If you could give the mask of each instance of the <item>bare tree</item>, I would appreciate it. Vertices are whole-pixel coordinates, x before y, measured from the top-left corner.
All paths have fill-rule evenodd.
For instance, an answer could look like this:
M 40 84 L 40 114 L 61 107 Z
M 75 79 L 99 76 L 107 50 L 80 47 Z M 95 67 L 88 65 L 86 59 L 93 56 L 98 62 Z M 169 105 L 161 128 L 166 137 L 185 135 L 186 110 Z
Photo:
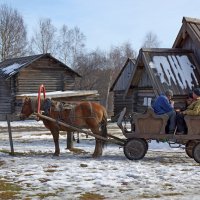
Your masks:
M 159 43 L 157 35 L 152 32 L 148 32 L 145 37 L 142 47 L 145 48 L 156 48 L 160 46 L 160 41 Z
M 84 43 L 85 37 L 83 33 L 81 33 L 80 29 L 77 27 L 70 29 L 65 25 L 64 24 L 60 31 L 59 42 L 59 50 L 60 48 L 59 54 L 60 58 L 65 64 L 69 64 L 70 66 L 74 68 L 77 64 L 76 61 L 79 56 L 80 55 L 81 55 L 85 45 Z
M 56 54 L 57 41 L 56 40 L 56 29 L 49 18 L 46 18 L 42 19 L 42 17 L 39 21 L 38 25 L 38 29 L 35 33 L 31 40 L 31 44 L 33 52 L 36 53 L 47 53 Z
M 70 46 L 71 42 L 71 39 L 72 35 L 70 30 L 68 29 L 67 25 L 63 25 L 60 31 L 59 40 L 59 53 L 60 51 L 59 56 L 60 60 L 62 60 L 65 64 L 69 64 L 71 59 L 70 58 L 71 45 Z
M 26 28 L 22 17 L 17 10 L 13 9 L 5 4 L 0 6 L 0 59 L 3 60 L 14 57 L 18 57 L 24 55 L 26 52 L 27 39 L 26 34 Z
M 122 54 L 125 59 L 130 58 L 135 59 L 137 57 L 137 53 L 136 52 L 133 48 L 131 44 L 128 42 L 124 42 L 126 43 L 122 44 L 121 49 L 122 47 Z
M 105 66 L 106 64 L 107 66 L 107 59 L 105 53 L 97 49 L 97 50 L 94 51 L 90 53 L 86 54 L 79 55 L 79 56 L 77 59 L 77 65 L 75 69 L 78 73 L 82 75 L 82 78 L 79 80 L 77 80 L 76 86 L 78 89 L 99 90 L 102 80 L 101 72 L 102 72 Z
M 111 109 L 112 100 L 109 96 L 109 92 L 111 85 L 120 71 L 128 57 L 132 58 L 136 58 L 136 53 L 132 48 L 130 44 L 126 43 L 125 43 L 118 47 L 111 47 L 111 49 L 109 53 L 103 52 L 102 51 L 98 49 L 95 51 L 88 54 L 83 54 L 77 58 L 77 66 L 75 69 L 78 73 L 82 75 L 82 79 L 78 80 L 76 85 L 78 89 L 89 89 L 98 90 L 101 98 L 101 102 L 107 109 Z
M 81 33 L 80 29 L 77 27 L 76 27 L 73 29 L 73 33 L 74 37 L 72 48 L 73 54 L 73 61 L 74 59 L 73 67 L 75 67 L 77 63 L 75 62 L 77 58 L 82 51 L 85 45 L 83 42 L 85 39 L 85 37 L 83 33 Z
M 111 47 L 111 48 L 108 59 L 109 64 L 107 65 L 109 66 L 106 73 L 107 73 L 107 87 L 105 87 L 105 91 L 104 96 L 105 103 L 104 103 L 106 107 L 107 108 L 111 107 L 111 103 L 108 101 L 112 101 L 109 91 L 112 84 L 116 78 L 124 64 L 128 57 L 129 58 L 135 59 L 136 57 L 136 51 L 134 50 L 133 49 L 130 43 L 126 42 L 127 43 L 123 43 L 121 46 L 117 47 Z

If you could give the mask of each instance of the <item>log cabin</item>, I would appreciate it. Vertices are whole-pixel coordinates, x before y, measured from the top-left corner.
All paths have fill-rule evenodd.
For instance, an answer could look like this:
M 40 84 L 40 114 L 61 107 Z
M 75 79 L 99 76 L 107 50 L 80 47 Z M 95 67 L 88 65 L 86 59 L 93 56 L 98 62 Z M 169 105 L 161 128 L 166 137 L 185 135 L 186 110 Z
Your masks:
M 185 99 L 187 95 L 194 87 L 198 87 L 200 84 L 200 19 L 185 17 L 183 17 L 182 24 L 172 48 L 162 48 L 140 49 L 135 65 L 132 61 L 132 67 L 125 71 L 124 66 L 109 91 L 114 93 L 114 115 L 111 117 L 114 121 L 123 107 L 127 107 L 127 113 L 138 112 L 144 112 L 149 105 L 150 107 L 156 97 L 167 89 L 171 89 L 174 93 L 175 107 L 182 107 Z M 126 83 L 122 82 L 125 76 Z M 130 62 L 129 58 L 127 61 Z M 128 66 L 126 62 L 126 67 Z
M 8 59 L 0 63 L 0 120 L 4 120 L 6 114 L 16 115 L 19 111 L 21 105 L 17 97 L 18 95 L 30 93 L 37 93 L 40 85 L 44 84 L 47 92 L 59 91 L 74 90 L 75 82 L 75 78 L 81 77 L 78 73 L 49 54 L 40 54 L 38 55 L 28 56 L 24 57 Z

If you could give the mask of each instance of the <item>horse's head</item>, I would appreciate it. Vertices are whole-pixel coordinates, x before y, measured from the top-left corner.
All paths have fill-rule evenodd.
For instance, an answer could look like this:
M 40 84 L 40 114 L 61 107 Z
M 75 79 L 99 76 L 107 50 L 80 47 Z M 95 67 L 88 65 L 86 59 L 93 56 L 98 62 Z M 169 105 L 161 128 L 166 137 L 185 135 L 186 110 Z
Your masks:
M 20 119 L 23 120 L 24 120 L 30 116 L 33 112 L 32 103 L 31 102 L 31 98 L 29 97 L 25 97 L 22 107 L 20 115 Z

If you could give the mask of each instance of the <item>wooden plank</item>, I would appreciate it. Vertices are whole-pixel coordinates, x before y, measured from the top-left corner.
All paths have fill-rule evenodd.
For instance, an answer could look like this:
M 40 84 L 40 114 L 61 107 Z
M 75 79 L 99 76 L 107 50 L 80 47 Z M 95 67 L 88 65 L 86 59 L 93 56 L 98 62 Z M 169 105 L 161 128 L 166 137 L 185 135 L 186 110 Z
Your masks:
M 106 141 L 107 141 L 107 138 L 94 134 L 90 132 L 77 127 L 72 126 L 62 122 L 54 119 L 47 116 L 42 115 L 42 114 L 37 113 L 33 113 L 40 118 L 45 119 L 51 121 L 55 123 L 58 123 L 60 125 L 70 129 L 76 131 L 87 134 L 96 138 L 99 139 Z
M 60 125 L 68 128 L 75 131 L 87 134 L 88 135 L 92 136 L 98 139 L 111 142 L 116 144 L 116 141 L 110 140 L 106 138 L 99 135 L 94 134 L 91 132 L 84 130 L 80 128 L 76 127 L 70 125 L 54 119 L 40 114 L 38 113 L 33 113 L 40 118 L 45 119 L 51 121 L 55 123 L 58 123 Z M 118 138 L 118 142 L 122 139 Z M 117 138 L 116 136 L 115 139 Z
M 200 31 L 199 26 L 195 25 L 197 24 L 191 23 L 190 24 L 191 29 L 192 27 L 193 32 L 196 37 L 196 39 L 197 37 L 199 42 L 200 39 L 199 34 L 200 36 Z
M 67 132 L 67 149 L 72 149 L 73 147 L 73 132 Z
M 14 155 L 14 150 L 12 136 L 11 128 L 10 121 L 10 117 L 11 116 L 7 115 L 6 116 L 8 127 L 9 139 L 11 151 L 11 155 Z
M 89 91 L 85 90 L 85 91 L 78 90 L 76 91 L 58 91 L 50 92 L 46 92 L 46 96 L 50 98 L 68 97 L 79 96 L 95 95 L 98 95 L 98 91 L 94 90 Z M 33 97 L 37 97 L 38 95 L 38 93 L 28 93 L 30 94 L 25 94 L 17 95 L 16 98 L 19 99 L 20 99 L 26 96 Z

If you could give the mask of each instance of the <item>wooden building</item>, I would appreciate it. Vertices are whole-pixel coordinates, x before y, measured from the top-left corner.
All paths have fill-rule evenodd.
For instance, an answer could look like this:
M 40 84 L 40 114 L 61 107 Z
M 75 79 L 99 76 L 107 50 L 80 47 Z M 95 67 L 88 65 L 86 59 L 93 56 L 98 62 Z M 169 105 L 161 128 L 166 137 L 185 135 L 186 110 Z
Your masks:
M 112 85 L 110 89 L 110 92 L 113 92 L 113 114 L 114 114 L 113 118 L 117 117 L 118 115 L 124 107 L 127 107 L 128 110 L 133 110 L 133 108 L 132 97 L 128 96 L 125 96 L 125 92 L 132 74 L 134 70 L 135 64 L 135 60 L 130 58 L 128 58 L 124 65 L 119 74 Z M 113 120 L 115 120 L 114 118 Z
M 127 107 L 127 111 L 130 113 L 135 112 L 144 112 L 149 105 L 150 107 L 156 97 L 167 89 L 172 89 L 174 93 L 175 107 L 183 106 L 184 100 L 189 91 L 200 85 L 200 19 L 184 17 L 183 16 L 182 25 L 176 38 L 172 48 L 164 49 L 165 48 L 142 49 L 140 51 L 136 63 L 132 62 L 132 67 L 128 69 L 129 58 L 109 91 L 114 92 L 114 116 L 111 118 L 115 119 L 123 107 Z M 125 70 L 126 66 L 128 70 Z
M 173 48 L 178 48 L 192 50 L 199 64 L 200 62 L 200 19 L 185 17 L 183 17 L 182 21 L 182 25 L 180 29 L 173 45 Z
M 159 94 L 163 93 L 168 89 L 172 89 L 174 93 L 174 99 L 177 107 L 183 106 L 184 100 L 189 91 L 198 86 L 200 82 L 200 71 L 199 65 L 194 55 L 193 51 L 181 49 L 166 49 L 159 48 L 155 49 L 141 49 L 138 56 L 137 60 L 135 64 L 132 68 L 132 73 L 130 70 L 130 76 L 126 80 L 126 84 L 121 95 L 120 100 L 116 98 L 119 92 L 115 89 L 120 88 L 116 83 L 120 83 L 121 75 L 111 89 L 114 93 L 115 100 L 114 102 L 114 106 L 122 110 L 122 107 L 127 107 L 128 113 L 137 112 L 144 112 L 148 106 L 152 105 L 153 101 Z M 114 118 L 120 112 L 116 108 L 117 112 L 114 112 Z M 125 99 L 128 100 L 128 105 Z
M 10 59 L 4 61 L 0 63 L 0 120 L 4 119 L 6 114 L 12 114 L 14 115 L 18 112 L 21 105 L 18 105 L 18 100 L 17 102 L 15 97 L 21 94 L 33 93 L 37 93 L 40 85 L 44 84 L 47 92 L 57 91 L 74 90 L 75 78 L 80 76 L 79 74 L 49 54 L 41 54 L 39 55 L 29 56 L 25 57 Z

